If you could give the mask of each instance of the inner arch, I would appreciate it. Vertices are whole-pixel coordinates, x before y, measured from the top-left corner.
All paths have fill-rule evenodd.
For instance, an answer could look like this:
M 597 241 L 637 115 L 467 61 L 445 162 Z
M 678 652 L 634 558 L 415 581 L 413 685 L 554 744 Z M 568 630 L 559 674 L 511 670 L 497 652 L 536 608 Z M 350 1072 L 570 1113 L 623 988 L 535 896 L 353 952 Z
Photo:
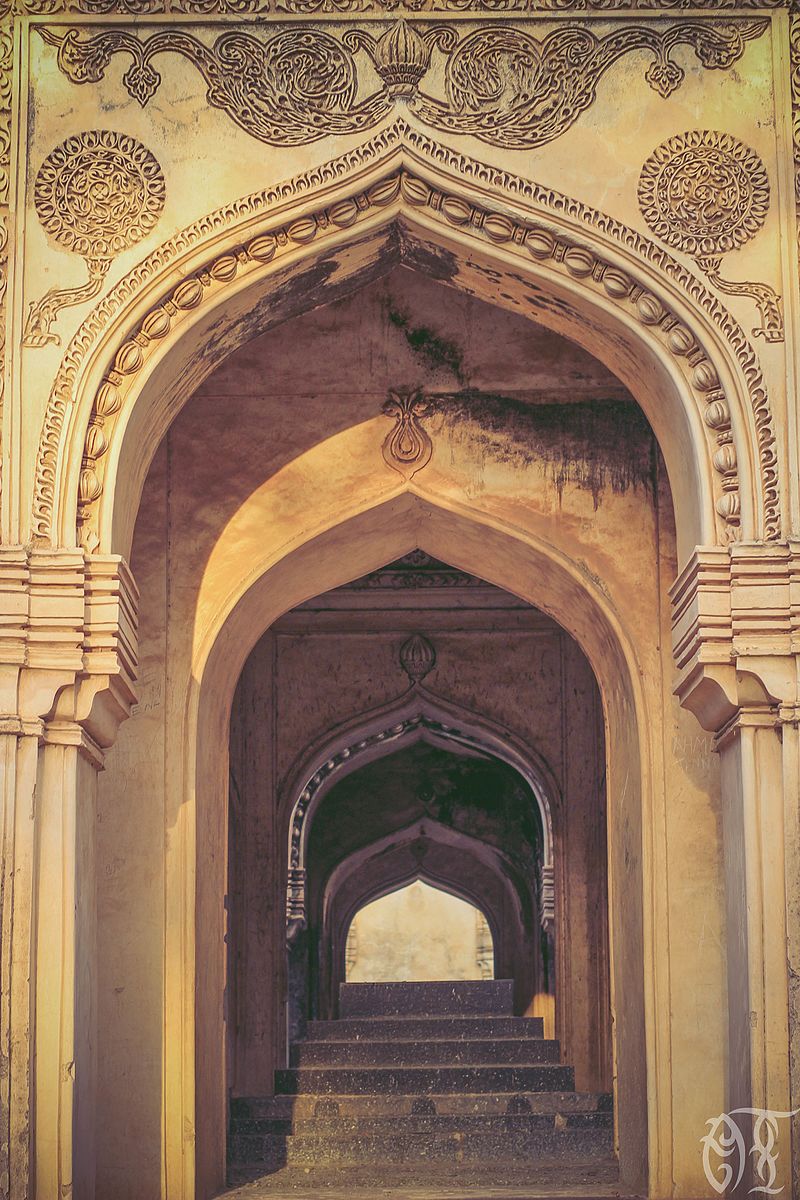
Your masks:
M 346 982 L 387 982 L 485 979 L 494 977 L 494 947 L 488 920 L 476 905 L 428 881 L 423 875 L 365 904 L 353 916 L 345 938 Z

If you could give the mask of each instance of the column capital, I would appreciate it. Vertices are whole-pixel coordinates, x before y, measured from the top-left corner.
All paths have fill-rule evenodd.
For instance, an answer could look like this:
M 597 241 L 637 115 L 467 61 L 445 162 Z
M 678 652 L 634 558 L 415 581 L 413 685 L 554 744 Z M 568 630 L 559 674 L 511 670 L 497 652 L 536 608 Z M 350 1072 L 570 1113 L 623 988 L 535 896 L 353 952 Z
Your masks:
M 670 589 L 672 604 L 673 650 L 678 676 L 675 692 L 683 705 L 693 711 L 705 729 L 721 735 L 739 711 L 769 711 L 776 721 L 779 707 L 800 705 L 800 541 L 782 543 L 736 543 L 727 547 L 697 547 Z
M 83 728 L 92 757 L 113 742 L 119 722 L 127 716 L 135 699 L 134 685 L 137 669 L 137 641 L 138 591 L 128 564 L 119 556 L 89 554 L 83 550 L 0 546 L 0 720 L 33 729 L 37 721 L 46 721 L 46 740 L 53 740 L 75 722 Z

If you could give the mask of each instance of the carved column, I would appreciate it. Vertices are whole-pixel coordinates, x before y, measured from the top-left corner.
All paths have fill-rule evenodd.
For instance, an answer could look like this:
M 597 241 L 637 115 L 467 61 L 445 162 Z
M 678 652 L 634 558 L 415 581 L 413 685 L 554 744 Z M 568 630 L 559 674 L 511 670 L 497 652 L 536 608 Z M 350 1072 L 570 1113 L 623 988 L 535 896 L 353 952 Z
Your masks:
M 93 862 L 95 772 L 133 698 L 135 588 L 124 563 L 117 559 L 91 559 L 76 551 L 27 551 L 17 548 L 0 551 L 0 750 L 2 757 L 2 946 L 0 1004 L 2 1135 L 0 1142 L 0 1192 L 16 1198 L 74 1195 L 75 1200 L 90 1200 L 94 1193 L 93 1114 L 94 1065 L 93 1060 L 94 889 Z
M 793 1133 L 787 1114 L 800 1102 L 790 1076 L 790 965 L 798 960 L 796 925 L 800 879 L 796 861 L 798 841 L 798 765 L 797 742 L 798 683 L 800 664 L 796 605 L 797 546 L 776 544 L 698 550 L 672 588 L 675 656 L 680 672 L 676 693 L 714 738 L 721 765 L 727 927 L 726 940 L 728 989 L 728 1079 L 727 1110 L 760 1109 L 787 1115 L 778 1120 L 774 1179 L 768 1177 L 771 1168 L 756 1155 L 747 1155 L 737 1194 L 756 1187 L 790 1188 Z M 735 1119 L 749 1146 L 764 1135 L 757 1128 L 758 1118 L 744 1113 Z

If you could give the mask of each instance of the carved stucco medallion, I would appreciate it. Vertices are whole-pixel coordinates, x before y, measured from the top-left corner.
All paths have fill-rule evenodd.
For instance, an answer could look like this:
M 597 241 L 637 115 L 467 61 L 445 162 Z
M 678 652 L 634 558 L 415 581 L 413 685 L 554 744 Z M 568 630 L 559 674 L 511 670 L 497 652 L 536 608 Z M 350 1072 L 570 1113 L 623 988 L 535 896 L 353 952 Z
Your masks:
M 133 137 L 109 130 L 93 130 L 70 136 L 47 156 L 35 178 L 34 199 L 37 215 L 47 235 L 58 245 L 84 258 L 90 275 L 85 286 L 71 289 L 52 289 L 30 307 L 23 344 L 36 347 L 60 341 L 50 328 L 62 308 L 87 301 L 98 294 L 113 258 L 148 236 L 159 220 L 165 203 L 165 181 L 160 165 L 152 153 Z
M 707 130 L 686 132 L 662 143 L 645 162 L 640 176 L 638 193 L 640 208 L 649 227 L 664 243 L 695 258 L 714 284 L 726 294 L 753 296 L 758 306 L 763 324 L 753 331 L 771 341 L 784 340 L 780 299 L 768 284 L 723 279 L 719 272 L 723 255 L 744 245 L 762 229 L 770 206 L 770 191 L 767 170 L 756 152 L 730 134 Z

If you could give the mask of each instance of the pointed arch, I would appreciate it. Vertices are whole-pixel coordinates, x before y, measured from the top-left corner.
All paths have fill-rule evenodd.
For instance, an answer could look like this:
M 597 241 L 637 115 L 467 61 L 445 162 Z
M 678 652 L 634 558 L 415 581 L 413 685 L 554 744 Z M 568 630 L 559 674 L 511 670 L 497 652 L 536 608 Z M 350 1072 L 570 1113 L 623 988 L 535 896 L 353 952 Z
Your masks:
M 553 812 L 559 805 L 559 793 L 553 772 L 541 756 L 490 720 L 445 700 L 418 684 L 411 687 L 394 702 L 358 715 L 307 750 L 291 770 L 280 806 L 282 813 L 288 813 L 287 922 L 306 922 L 306 863 L 309 832 L 314 816 L 328 791 L 351 773 L 384 756 L 422 741 L 457 753 L 491 756 L 511 766 L 530 788 L 536 802 L 542 835 L 542 856 L 541 906 L 549 921 L 553 918 L 555 886 Z
M 676 499 L 681 559 L 696 545 L 780 535 L 778 469 L 769 403 L 754 351 L 731 316 L 694 275 L 660 247 L 611 218 L 561 194 L 468 159 L 398 121 L 358 149 L 269 191 L 249 196 L 199 221 L 150 255 L 97 306 L 68 347 L 51 394 L 38 451 L 32 533 L 41 544 L 81 544 L 90 550 L 127 554 L 143 479 L 160 439 L 189 394 L 221 360 L 256 331 L 359 287 L 399 261 L 527 316 L 582 344 L 617 373 L 645 410 L 662 448 Z

